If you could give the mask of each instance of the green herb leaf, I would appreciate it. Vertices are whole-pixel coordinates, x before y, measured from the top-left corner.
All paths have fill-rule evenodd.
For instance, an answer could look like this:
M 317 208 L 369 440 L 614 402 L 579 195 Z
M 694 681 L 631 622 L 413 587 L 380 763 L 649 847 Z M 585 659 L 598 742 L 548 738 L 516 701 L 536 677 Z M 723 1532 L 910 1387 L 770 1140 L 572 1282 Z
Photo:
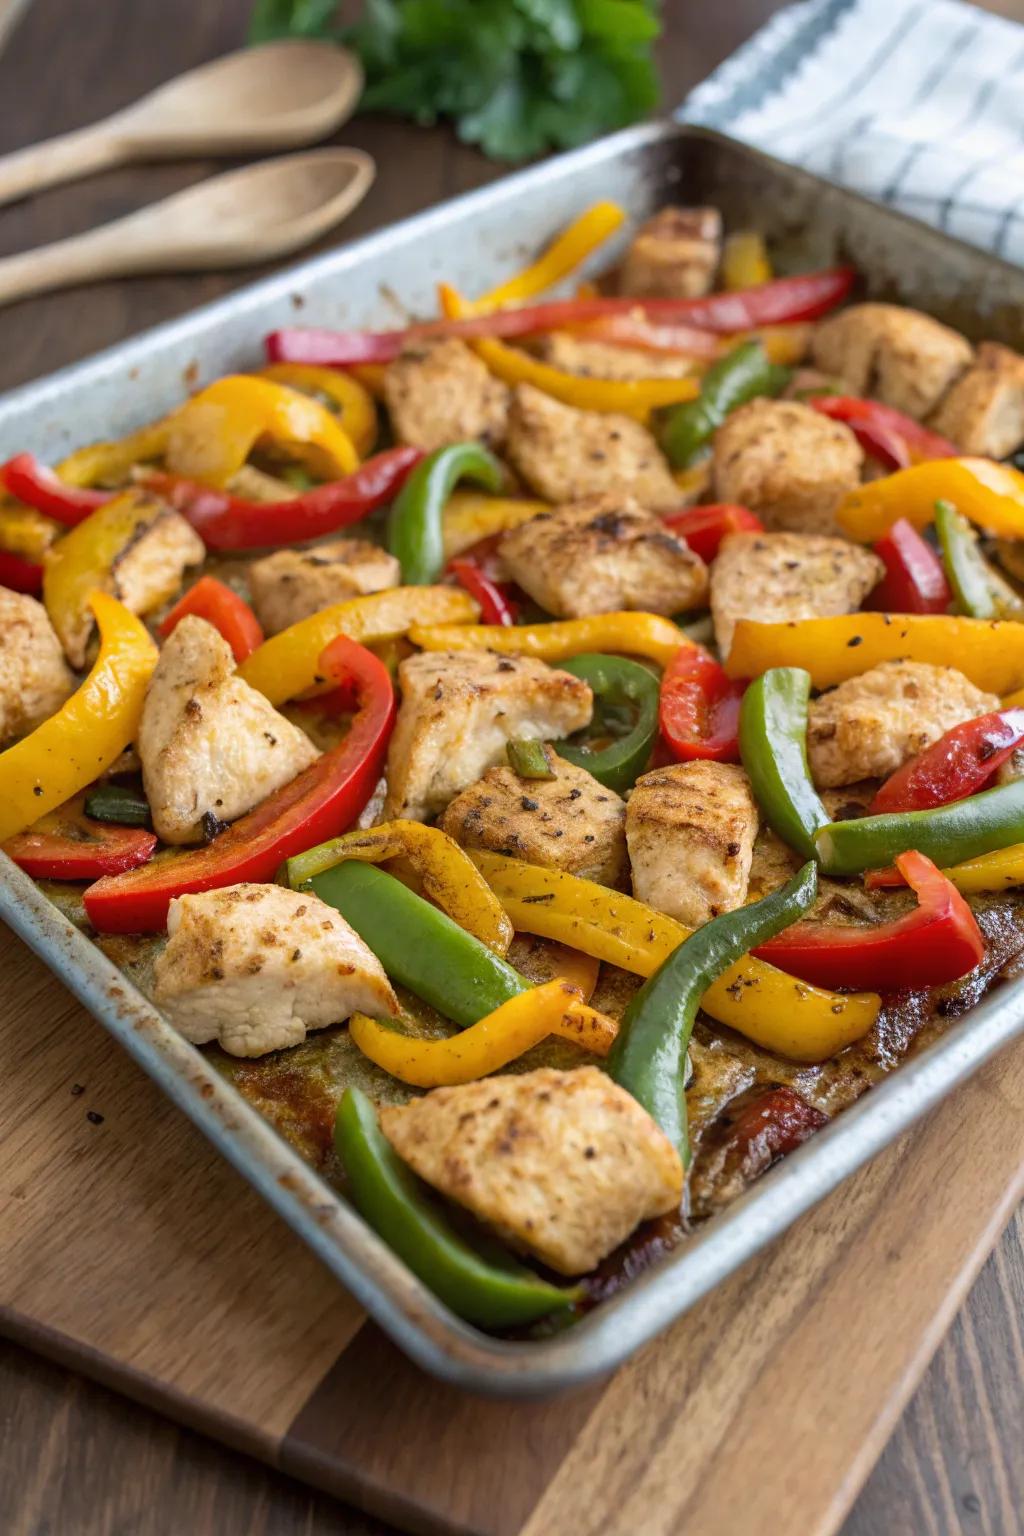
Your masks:
M 322 38 L 331 36 L 338 7 L 338 0 L 257 0 L 249 27 L 249 43 L 257 44 L 286 37 Z

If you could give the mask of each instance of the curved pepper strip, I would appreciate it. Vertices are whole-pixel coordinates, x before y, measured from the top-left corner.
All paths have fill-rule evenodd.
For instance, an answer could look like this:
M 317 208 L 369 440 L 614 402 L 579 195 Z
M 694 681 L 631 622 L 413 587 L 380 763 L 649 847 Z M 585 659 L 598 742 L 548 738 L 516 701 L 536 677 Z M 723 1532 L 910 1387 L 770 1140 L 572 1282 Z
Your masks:
M 269 364 L 258 370 L 259 376 L 309 395 L 324 397 L 362 459 L 371 452 L 378 436 L 379 425 L 375 400 L 366 387 L 350 374 L 338 370 L 297 363 L 280 362 Z
M 73 666 L 82 666 L 92 629 L 91 591 L 111 586 L 116 562 L 134 540 L 166 512 L 163 502 L 142 487 L 130 488 L 98 508 L 56 543 L 45 564 L 43 582 L 43 601 L 54 628 Z M 177 590 L 176 579 L 170 589 L 153 597 L 153 608 Z
M 0 504 L 0 550 L 29 563 L 41 566 L 46 555 L 56 539 L 63 531 L 61 525 L 23 504 L 8 500 Z
M 501 583 L 493 579 L 478 560 L 465 556 L 452 559 L 446 566 L 446 570 L 479 605 L 481 618 L 487 625 L 512 626 L 517 622 L 519 606 L 511 591 L 509 584 Z
M 629 896 L 561 871 L 542 868 L 487 851 L 471 850 L 470 855 L 505 909 L 517 931 L 533 933 L 562 943 L 646 978 L 691 934 L 689 929 Z M 809 987 L 748 956 L 740 960 L 707 989 L 701 1005 L 708 1014 L 764 1048 L 796 1061 L 813 1062 L 824 1060 L 869 1031 L 877 1019 L 881 1000 L 874 992 L 839 994 Z
M 1002 696 L 1019 687 L 1024 679 L 1024 624 L 1008 621 L 989 621 L 957 616 L 866 613 L 788 622 L 764 623 L 744 619 L 738 620 L 725 670 L 733 677 L 753 677 L 773 667 L 806 668 L 816 689 L 831 688 L 886 661 L 909 660 L 956 668 L 982 689 Z
M 871 596 L 869 605 L 872 609 L 891 614 L 910 613 L 929 614 L 946 614 L 953 599 L 942 561 L 931 546 L 906 519 L 899 518 L 873 547 L 886 568 L 886 574 Z
M 354 473 L 360 461 L 351 439 L 324 405 L 299 391 L 257 376 L 231 375 L 217 380 L 190 398 L 171 418 L 164 457 L 168 471 L 221 488 L 241 468 L 258 442 L 269 440 L 301 460 L 321 479 L 332 480 Z
M 424 894 L 463 928 L 500 956 L 506 954 L 513 938 L 513 927 L 487 884 L 462 848 L 439 828 L 401 818 L 363 831 L 355 831 L 331 840 L 287 860 L 286 878 L 293 889 L 347 859 L 377 864 L 406 856 L 423 883 Z
M 645 657 L 665 667 L 681 646 L 691 643 L 677 625 L 660 615 L 629 611 L 611 613 L 549 623 L 514 627 L 440 624 L 436 625 L 414 624 L 409 631 L 410 641 L 426 650 L 490 650 L 508 655 L 523 655 L 550 662 L 559 662 L 586 652 L 608 652 Z
M 755 950 L 756 955 L 816 985 L 859 986 L 869 983 L 889 992 L 937 986 L 964 976 L 984 958 L 985 945 L 975 917 L 963 897 L 927 856 L 912 849 L 896 856 L 897 869 L 918 896 L 918 909 L 892 922 L 869 926 L 838 925 L 819 922 L 800 922 Z
M 690 1156 L 684 1088 L 687 1050 L 693 1025 L 704 992 L 752 948 L 777 934 L 813 905 L 817 890 L 817 871 L 810 860 L 789 883 L 759 900 L 713 919 L 687 937 L 661 964 L 631 1000 L 620 1022 L 619 1032 L 608 1059 L 608 1074 L 643 1106 L 677 1148 L 685 1166 Z
M 9 493 L 24 505 L 65 526 L 75 526 L 112 497 L 114 492 L 67 485 L 56 472 L 43 465 L 28 452 L 15 455 L 0 467 L 0 482 Z
M 542 513 L 550 511 L 550 505 L 542 501 L 489 496 L 473 491 L 458 490 L 453 493 L 443 511 L 442 532 L 444 559 L 446 564 L 485 539 L 512 529 Z
M 951 501 L 965 517 L 990 533 L 1010 539 L 1024 539 L 1024 473 L 1008 465 L 982 458 L 960 457 L 920 463 L 886 477 L 864 484 L 844 498 L 836 513 L 840 526 L 853 539 L 871 543 L 879 539 L 898 518 L 906 518 L 920 530 L 933 521 L 935 502 L 941 498 Z
M 355 1205 L 369 1225 L 428 1288 L 457 1315 L 478 1326 L 496 1328 L 531 1322 L 552 1312 L 569 1308 L 583 1297 L 582 1287 L 561 1288 L 544 1281 L 509 1256 L 478 1253 L 445 1217 L 436 1200 L 400 1160 L 381 1131 L 373 1104 L 359 1089 L 348 1087 L 340 1102 L 336 1120 L 334 1142 Z
M 1024 884 L 1024 841 L 943 869 L 942 873 L 951 881 L 962 894 L 969 895 L 1002 890 Z
M 469 313 L 479 314 L 523 303 L 561 282 L 574 271 L 602 244 L 624 224 L 626 217 L 624 209 L 614 202 L 604 200 L 596 203 L 575 219 L 533 263 L 468 305 Z
M 592 749 L 570 740 L 557 741 L 554 748 L 564 759 L 584 769 L 603 786 L 621 795 L 631 788 L 649 764 L 658 729 L 659 681 L 646 667 L 622 657 L 586 653 L 565 661 L 564 670 L 586 682 L 592 690 L 595 702 L 595 718 L 590 727 L 591 734 L 603 735 L 603 706 L 631 708 L 635 715 L 634 723 L 623 736 L 604 747 Z
M 909 467 L 916 462 L 957 457 L 960 450 L 951 441 L 925 428 L 912 418 L 890 406 L 874 401 L 850 396 L 821 394 L 811 396 L 807 403 L 817 412 L 849 426 L 865 451 L 897 469 Z
M 686 543 L 705 563 L 710 564 L 717 556 L 723 539 L 735 533 L 764 531 L 764 525 L 756 515 L 741 505 L 722 503 L 684 507 L 679 511 L 662 515 L 661 521 Z
M 770 362 L 760 342 L 747 340 L 709 367 L 701 382 L 698 396 L 670 413 L 660 432 L 661 446 L 673 468 L 687 468 L 707 446 L 714 434 L 733 410 L 757 397 L 778 395 L 789 377 L 788 371 Z
M 998 769 L 1024 740 L 1024 709 L 1013 708 L 988 713 L 958 724 L 890 775 L 878 790 L 868 809 L 869 815 L 918 810 L 957 801 L 982 790 Z
M 83 812 L 82 797 L 77 795 L 71 802 L 46 815 L 28 829 L 6 840 L 2 846 L 3 852 L 33 878 L 73 881 L 88 881 L 136 867 L 148 861 L 156 848 L 157 837 L 145 827 L 109 824 L 92 819 Z
M 478 613 L 477 605 L 465 592 L 449 586 L 430 587 L 399 587 L 350 599 L 317 612 L 267 640 L 239 669 L 239 675 L 276 705 L 301 694 L 324 681 L 318 669 L 318 656 L 334 636 L 342 634 L 367 645 L 404 635 L 414 626 L 429 624 L 451 626 L 451 633 L 459 633 L 458 626 L 471 623 Z
M 97 442 L 77 450 L 56 465 L 55 472 L 60 480 L 71 486 L 117 485 L 126 481 L 138 465 L 162 457 L 166 451 L 172 424 L 177 412 L 172 413 L 146 425 L 121 439 Z
M 969 523 L 950 502 L 941 499 L 935 503 L 935 527 L 946 573 L 955 601 L 955 612 L 983 620 L 998 618 L 1020 620 L 1024 615 L 1024 601 L 1010 583 L 986 560 L 979 547 L 977 535 Z
M 200 578 L 180 599 L 160 623 L 157 631 L 162 638 L 167 638 L 186 615 L 201 617 L 215 627 L 231 648 L 236 664 L 240 664 L 264 642 L 263 631 L 252 609 L 241 596 L 217 578 L 207 575 Z
M 1024 780 L 1017 780 L 954 802 L 923 810 L 875 815 L 830 824 L 817 833 L 815 840 L 817 855 L 825 872 L 837 875 L 851 875 L 888 866 L 900 853 L 916 850 L 939 864 L 956 864 L 1012 845 L 1024 839 Z
M 407 586 L 429 585 L 437 581 L 444 569 L 443 512 L 455 486 L 462 478 L 469 478 L 494 493 L 500 489 L 504 476 L 500 462 L 478 442 L 464 442 L 445 446 L 428 455 L 409 475 L 391 509 L 388 532 L 388 548 L 401 565 L 403 584 Z
M 705 760 L 736 762 L 739 757 L 738 731 L 744 688 L 743 682 L 729 679 L 720 665 L 710 654 L 695 646 L 681 648 L 665 669 L 661 680 L 659 718 L 663 739 L 675 760 Z
M 617 1031 L 615 1022 L 584 1004 L 579 991 L 560 978 L 519 994 L 453 1037 L 437 1039 L 410 1036 L 360 1013 L 349 1019 L 349 1035 L 365 1056 L 402 1083 L 426 1089 L 472 1082 L 500 1070 L 553 1033 L 568 1039 L 583 1049 L 605 1057 L 610 1050 Z
M 46 813 L 56 809 L 106 771 L 135 737 L 147 685 L 157 660 L 157 649 L 142 623 L 125 606 L 102 591 L 91 591 L 87 601 L 99 627 L 100 645 L 96 661 L 86 679 L 58 711 L 34 731 L 0 755 L 0 842 L 26 829 Z
M 101 879 L 85 892 L 84 903 L 89 920 L 99 932 L 153 932 L 164 928 L 170 901 L 177 896 L 205 891 L 241 882 L 271 880 L 281 863 L 308 845 L 339 833 L 359 816 L 380 777 L 396 710 L 390 675 L 377 657 L 343 635 L 336 637 L 319 658 L 323 674 L 337 684 L 356 676 L 360 706 L 343 741 L 203 847 L 162 859 L 128 874 Z
M 743 765 L 749 777 L 756 802 L 777 835 L 790 846 L 810 858 L 816 857 L 815 835 L 831 821 L 813 783 L 808 764 L 806 746 L 810 677 L 805 670 L 793 668 L 772 668 L 749 685 L 743 699 L 740 716 L 740 748 Z

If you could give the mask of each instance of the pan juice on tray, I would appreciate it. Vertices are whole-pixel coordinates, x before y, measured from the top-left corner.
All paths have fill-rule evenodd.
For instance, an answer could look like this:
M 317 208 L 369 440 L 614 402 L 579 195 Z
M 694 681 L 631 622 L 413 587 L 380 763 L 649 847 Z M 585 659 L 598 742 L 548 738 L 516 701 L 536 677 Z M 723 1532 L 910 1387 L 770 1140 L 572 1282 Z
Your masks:
M 1017 586 L 1024 535 L 1024 358 L 994 342 L 973 345 L 922 311 L 856 300 L 848 266 L 776 278 L 760 235 L 723 229 L 715 208 L 668 207 L 631 232 L 622 263 L 602 283 L 550 298 L 625 221 L 621 208 L 593 205 L 517 276 L 474 300 L 441 283 L 437 318 L 387 332 L 280 329 L 267 337 L 267 366 L 218 379 L 131 437 L 85 446 L 51 468 L 20 452 L 0 468 L 0 842 L 45 889 L 309 1160 L 340 1186 L 399 1257 L 461 1318 L 487 1329 L 553 1328 L 592 1305 L 718 1210 L 982 996 L 1024 949 L 1024 600 Z

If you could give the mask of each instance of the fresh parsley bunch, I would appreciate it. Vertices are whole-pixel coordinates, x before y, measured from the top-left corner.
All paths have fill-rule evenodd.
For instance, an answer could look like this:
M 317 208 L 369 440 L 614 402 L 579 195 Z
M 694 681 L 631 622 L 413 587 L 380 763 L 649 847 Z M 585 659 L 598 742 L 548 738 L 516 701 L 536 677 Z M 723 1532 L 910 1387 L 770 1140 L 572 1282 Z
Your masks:
M 359 54 L 368 80 L 361 108 L 397 113 L 428 125 L 445 116 L 454 119 L 460 137 L 496 159 L 521 160 L 551 148 L 568 148 L 638 120 L 656 105 L 659 91 L 652 48 L 660 30 L 656 0 L 365 0 L 361 20 L 351 27 L 336 29 L 337 0 L 258 0 L 249 35 L 254 42 L 283 36 L 336 37 Z

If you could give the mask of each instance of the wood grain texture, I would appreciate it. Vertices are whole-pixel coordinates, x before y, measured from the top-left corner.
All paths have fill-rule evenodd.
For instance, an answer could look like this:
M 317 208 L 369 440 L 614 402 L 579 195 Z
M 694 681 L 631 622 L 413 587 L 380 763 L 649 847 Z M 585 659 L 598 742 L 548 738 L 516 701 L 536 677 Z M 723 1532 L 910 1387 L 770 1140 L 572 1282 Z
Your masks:
M 378 1536 L 380 1525 L 12 1346 L 0 1346 L 0 1529 L 18 1536 L 87 1531 L 89 1536 L 161 1536 L 187 1532 L 342 1532 Z M 910 1536 L 957 1531 L 1008 1536 L 1020 1531 L 1024 1496 L 1021 1317 L 1024 1313 L 1024 1222 L 1019 1215 L 947 1339 L 844 1527 L 844 1536 Z M 239 45 L 249 0 L 223 0 L 215 6 L 180 0 L 171 26 L 159 0 L 104 0 L 83 18 L 73 0 L 35 0 L 0 60 L 0 152 L 97 119 L 180 69 Z M 0 385 L 11 386 L 207 300 L 248 278 L 213 275 L 182 280 L 147 278 L 21 304 L 0 317 Z M 400 122 L 369 118 L 347 126 L 340 138 L 371 150 L 384 170 L 371 197 L 346 226 L 346 239 L 480 182 L 497 171 L 443 130 L 415 130 Z M 111 173 L 0 212 L 0 252 L 21 249 L 125 213 L 223 167 L 193 162 Z M 661 58 L 671 102 L 778 7 L 769 0 L 733 0 L 727 7 L 673 0 Z M 860 1351 L 849 1371 L 849 1341 L 870 1335 L 860 1293 L 847 1299 L 849 1327 L 835 1325 L 827 1347 L 840 1400 L 862 1371 Z M 671 1431 L 674 1419 L 695 1423 L 688 1403 L 681 1411 L 656 1370 L 632 1390 L 656 1401 Z M 753 1392 L 748 1406 L 751 1422 L 782 1423 L 791 1401 Z M 67 1005 L 60 987 L 51 980 L 32 993 L 31 1014 L 51 1017 Z M 790 1481 L 804 1476 L 826 1437 L 817 1422 L 787 1471 Z M 616 1473 L 617 1441 L 599 1463 L 582 1467 L 578 1492 Z M 933 1177 L 959 1189 L 973 1164 L 950 1166 L 942 1157 Z M 570 1511 L 569 1529 L 576 1529 L 576 1507 L 563 1480 L 548 1496 Z M 1024 20 L 1021 0 L 1001 0 L 991 7 Z M 250 1198 L 242 1183 L 220 1167 L 238 1199 Z M 913 1297 L 918 1273 L 913 1265 L 903 1290 Z M 872 1271 L 862 1293 L 870 1301 L 878 1288 Z M 788 1281 L 785 1264 L 770 1271 L 779 1286 Z M 211 1154 L 195 1136 L 196 1157 Z M 919 1229 L 907 1220 L 903 1240 Z

